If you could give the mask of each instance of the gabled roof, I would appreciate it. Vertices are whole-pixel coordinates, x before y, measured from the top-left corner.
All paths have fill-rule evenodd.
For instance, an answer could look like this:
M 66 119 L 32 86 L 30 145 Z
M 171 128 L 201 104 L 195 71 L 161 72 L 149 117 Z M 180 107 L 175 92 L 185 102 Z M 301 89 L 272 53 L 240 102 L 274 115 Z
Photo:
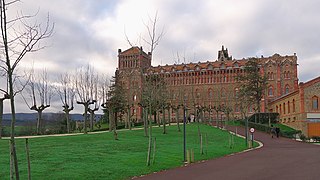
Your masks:
M 134 46 L 124 51 L 119 53 L 119 55 L 127 55 L 140 54 L 141 52 L 145 54 L 146 55 L 148 54 L 144 52 L 141 46 L 141 48 L 140 48 L 136 46 Z
M 301 86 L 303 88 L 304 88 L 308 87 L 317 83 L 320 83 L 320 76 L 319 76 L 315 78 L 304 83 L 302 82 L 298 85 Z

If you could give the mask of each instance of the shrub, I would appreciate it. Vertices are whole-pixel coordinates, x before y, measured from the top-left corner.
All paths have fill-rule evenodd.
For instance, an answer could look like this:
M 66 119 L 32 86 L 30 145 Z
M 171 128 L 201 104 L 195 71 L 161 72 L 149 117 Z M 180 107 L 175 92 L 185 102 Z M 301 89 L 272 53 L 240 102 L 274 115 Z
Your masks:
M 320 142 L 320 136 L 313 136 L 312 139 L 316 142 Z
M 304 143 L 307 139 L 307 138 L 304 134 L 302 134 L 301 133 L 300 138 Z

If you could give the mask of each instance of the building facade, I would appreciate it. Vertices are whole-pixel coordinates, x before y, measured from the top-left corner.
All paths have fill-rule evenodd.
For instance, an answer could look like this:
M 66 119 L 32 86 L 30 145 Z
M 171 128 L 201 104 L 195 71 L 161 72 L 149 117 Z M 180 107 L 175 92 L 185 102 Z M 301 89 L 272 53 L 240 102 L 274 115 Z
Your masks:
M 244 74 L 244 67 L 249 58 L 234 59 L 229 54 L 228 50 L 223 47 L 218 52 L 218 58 L 215 60 L 209 60 L 205 62 L 176 64 L 160 66 L 151 66 L 151 54 L 144 52 L 142 48 L 134 47 L 124 51 L 118 50 L 118 67 L 116 71 L 116 76 L 122 84 L 126 92 L 129 102 L 132 106 L 132 112 L 135 121 L 141 121 L 142 110 L 139 104 L 142 96 L 143 82 L 144 77 L 156 74 L 163 78 L 167 86 L 168 92 L 168 100 L 172 105 L 185 104 L 189 107 L 188 115 L 196 115 L 196 108 L 203 107 L 211 108 L 219 106 L 228 106 L 231 110 L 230 117 L 236 119 L 241 117 L 239 106 L 238 93 L 240 85 L 236 78 L 240 74 Z M 260 73 L 267 76 L 268 80 L 268 86 L 265 90 L 265 95 L 261 102 L 261 108 L 262 112 L 266 112 L 270 109 L 267 107 L 269 103 L 285 95 L 298 90 L 297 62 L 297 58 L 296 54 L 283 56 L 276 54 L 272 55 L 274 56 L 257 58 L 260 65 Z M 209 117 L 215 117 L 226 118 L 224 114 L 220 112 L 219 116 L 213 111 L 202 115 L 202 118 Z M 170 120 L 174 121 L 177 116 L 173 110 L 169 110 L 172 115 Z M 253 113 L 253 105 L 247 108 L 249 113 Z
M 280 122 L 289 126 L 295 129 L 301 130 L 303 134 L 309 137 L 320 136 L 320 110 L 319 106 L 320 90 L 320 77 L 316 78 L 304 83 L 299 83 L 299 88 L 296 90 L 286 95 L 280 97 L 269 103 L 269 110 L 272 112 L 278 112 L 280 115 Z

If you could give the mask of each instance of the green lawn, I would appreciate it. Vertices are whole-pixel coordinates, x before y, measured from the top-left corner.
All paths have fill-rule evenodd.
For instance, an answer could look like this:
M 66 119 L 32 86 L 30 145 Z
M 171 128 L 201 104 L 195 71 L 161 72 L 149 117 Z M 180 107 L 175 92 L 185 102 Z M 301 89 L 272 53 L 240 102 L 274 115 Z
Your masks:
M 156 154 L 155 163 L 148 167 L 146 165 L 148 138 L 144 136 L 143 130 L 122 131 L 118 131 L 119 141 L 114 141 L 112 133 L 93 134 L 61 137 L 50 137 L 29 139 L 32 174 L 32 179 L 127 179 L 131 177 L 180 166 L 183 166 L 183 133 L 177 131 L 177 126 L 169 126 L 167 134 L 162 134 L 162 128 L 153 128 L 153 137 L 156 137 Z M 204 143 L 205 154 L 201 156 L 197 124 L 189 124 L 186 129 L 187 135 L 187 149 L 193 148 L 196 161 L 215 158 L 246 149 L 244 140 L 234 136 L 235 147 L 230 149 L 229 142 L 230 133 L 205 125 L 200 125 L 201 133 L 207 134 L 208 140 L 208 149 Z M 0 140 L 0 175 L 1 179 L 9 179 L 9 145 L 8 140 Z M 27 179 L 27 169 L 26 158 L 24 148 L 25 139 L 17 139 L 17 148 L 19 163 L 19 167 L 21 179 Z

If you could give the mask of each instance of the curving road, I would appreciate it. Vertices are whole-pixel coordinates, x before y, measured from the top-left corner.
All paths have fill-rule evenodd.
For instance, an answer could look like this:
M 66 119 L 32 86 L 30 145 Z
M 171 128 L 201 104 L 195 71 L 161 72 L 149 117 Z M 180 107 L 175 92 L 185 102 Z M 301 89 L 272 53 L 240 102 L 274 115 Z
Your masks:
M 284 138 L 271 138 L 268 134 L 260 132 L 255 132 L 255 138 L 264 144 L 263 148 L 258 149 L 212 160 L 201 163 L 196 163 L 185 167 L 181 167 L 140 177 L 137 179 L 146 180 L 156 180 L 160 179 L 173 180 L 209 180 L 213 179 L 222 180 L 269 180 L 273 179 L 278 180 L 316 180 L 320 179 L 320 146 L 296 141 Z M 240 132 L 244 132 L 243 128 Z

